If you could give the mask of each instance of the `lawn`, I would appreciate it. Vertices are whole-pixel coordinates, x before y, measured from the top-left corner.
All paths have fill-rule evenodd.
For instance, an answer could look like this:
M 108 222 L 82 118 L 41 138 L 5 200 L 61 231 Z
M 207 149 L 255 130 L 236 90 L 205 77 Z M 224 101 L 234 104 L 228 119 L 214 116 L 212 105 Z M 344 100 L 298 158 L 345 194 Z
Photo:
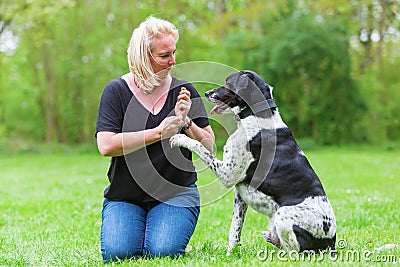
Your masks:
M 400 150 L 388 150 L 377 148 L 321 148 L 305 151 L 312 165 L 320 177 L 336 213 L 338 229 L 338 252 L 336 256 L 307 258 L 303 255 L 285 253 L 266 244 L 261 236 L 260 232 L 266 229 L 268 221 L 266 217 L 249 209 L 242 236 L 242 245 L 229 257 L 225 256 L 227 238 L 232 210 L 232 191 L 223 190 L 213 174 L 198 162 L 202 203 L 201 213 L 197 228 L 189 244 L 186 257 L 175 260 L 166 258 L 150 260 L 144 259 L 124 262 L 117 266 L 261 266 L 272 264 L 276 265 L 292 263 L 297 266 L 311 266 L 319 264 L 322 259 L 324 266 L 335 266 L 350 265 L 364 266 L 386 261 L 400 260 L 400 248 L 378 251 L 373 249 L 389 244 L 400 244 L 400 218 L 399 214 L 400 190 Z M 102 266 L 99 246 L 99 233 L 101 222 L 102 193 L 107 184 L 106 175 L 109 160 L 94 153 L 79 153 L 70 152 L 55 154 L 24 154 L 0 155 L 0 166 L 2 173 L 0 180 L 0 266 Z

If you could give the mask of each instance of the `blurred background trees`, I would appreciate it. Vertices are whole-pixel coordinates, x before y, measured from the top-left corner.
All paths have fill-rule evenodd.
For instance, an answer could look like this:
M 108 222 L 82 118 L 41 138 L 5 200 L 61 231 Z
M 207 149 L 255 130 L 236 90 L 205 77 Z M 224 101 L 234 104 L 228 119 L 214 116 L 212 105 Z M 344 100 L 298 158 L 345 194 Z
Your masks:
M 343 144 L 356 143 L 379 144 L 400 141 L 400 76 L 398 72 L 400 65 L 400 0 L 298 0 L 276 1 L 246 0 L 208 0 L 144 1 L 122 0 L 99 1 L 91 0 L 36 0 L 32 1 L 12 0 L 1 0 L 0 5 L 0 138 L 1 142 L 65 143 L 70 144 L 93 143 L 98 101 L 102 90 L 108 81 L 128 71 L 126 59 L 126 49 L 133 29 L 150 14 L 172 21 L 180 30 L 177 59 L 178 63 L 193 61 L 209 61 L 223 63 L 238 69 L 253 69 L 275 88 L 274 94 L 283 117 L 297 138 L 313 140 L 320 144 Z

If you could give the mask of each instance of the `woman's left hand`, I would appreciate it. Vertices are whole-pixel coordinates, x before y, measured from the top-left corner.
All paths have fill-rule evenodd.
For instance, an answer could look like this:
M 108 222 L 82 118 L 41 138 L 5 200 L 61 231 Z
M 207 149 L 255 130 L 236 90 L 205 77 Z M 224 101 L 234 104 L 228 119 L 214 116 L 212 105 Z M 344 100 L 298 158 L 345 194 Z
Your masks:
M 181 90 L 178 96 L 177 101 L 175 108 L 175 112 L 176 116 L 177 116 L 181 115 L 184 119 L 186 117 L 191 107 L 190 91 L 185 88 L 186 87 L 181 87 Z

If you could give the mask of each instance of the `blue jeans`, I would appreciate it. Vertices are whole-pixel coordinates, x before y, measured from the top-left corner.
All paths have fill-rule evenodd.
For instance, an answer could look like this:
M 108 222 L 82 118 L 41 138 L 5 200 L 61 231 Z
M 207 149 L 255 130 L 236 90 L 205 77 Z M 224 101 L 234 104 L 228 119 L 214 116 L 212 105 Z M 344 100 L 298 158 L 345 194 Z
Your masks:
M 102 224 L 100 236 L 102 257 L 104 262 L 106 263 L 112 260 L 136 258 L 142 256 L 164 256 L 177 257 L 185 254 L 185 249 L 194 231 L 198 218 L 200 210 L 199 206 L 200 204 L 197 188 L 192 187 L 191 194 L 186 194 L 175 196 L 169 201 L 157 205 L 149 209 L 130 203 L 119 201 L 112 201 L 105 198 L 103 203 L 102 218 Z M 189 205 L 175 205 L 178 203 L 192 203 Z

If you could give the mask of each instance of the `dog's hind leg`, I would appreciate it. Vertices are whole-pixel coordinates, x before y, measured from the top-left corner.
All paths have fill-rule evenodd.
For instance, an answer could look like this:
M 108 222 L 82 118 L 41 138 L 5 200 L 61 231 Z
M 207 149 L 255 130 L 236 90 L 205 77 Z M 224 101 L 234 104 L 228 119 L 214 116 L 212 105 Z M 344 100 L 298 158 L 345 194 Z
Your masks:
M 300 251 L 300 244 L 298 243 L 296 235 L 293 230 L 292 225 L 288 225 L 284 224 L 283 225 L 279 225 L 277 228 L 277 234 L 280 241 L 281 246 L 288 251 Z
M 278 238 L 278 244 L 284 249 L 288 251 L 300 251 L 300 245 L 298 242 L 296 235 L 293 230 L 293 226 L 296 222 L 296 215 L 293 207 L 288 206 L 284 206 L 279 208 L 275 214 L 272 219 L 274 224 L 274 229 L 273 233 L 277 233 L 273 235 L 274 238 Z
M 239 245 L 240 245 L 240 239 L 243 226 L 248 206 L 244 201 L 240 195 L 236 188 L 235 187 L 234 194 L 234 207 L 232 220 L 230 229 L 229 233 L 228 248 L 227 255 L 229 256 L 234 248 Z
M 265 240 L 273 245 L 278 248 L 281 248 L 281 244 L 279 238 L 276 233 L 273 232 L 275 231 L 264 231 L 263 230 L 262 235 Z
M 306 230 L 296 225 L 293 225 L 293 229 L 298 241 L 300 245 L 300 250 L 303 251 L 307 250 L 308 251 L 322 251 L 330 249 L 331 250 L 335 250 L 335 247 L 336 235 L 330 238 L 317 238 L 315 237 L 310 233 Z

